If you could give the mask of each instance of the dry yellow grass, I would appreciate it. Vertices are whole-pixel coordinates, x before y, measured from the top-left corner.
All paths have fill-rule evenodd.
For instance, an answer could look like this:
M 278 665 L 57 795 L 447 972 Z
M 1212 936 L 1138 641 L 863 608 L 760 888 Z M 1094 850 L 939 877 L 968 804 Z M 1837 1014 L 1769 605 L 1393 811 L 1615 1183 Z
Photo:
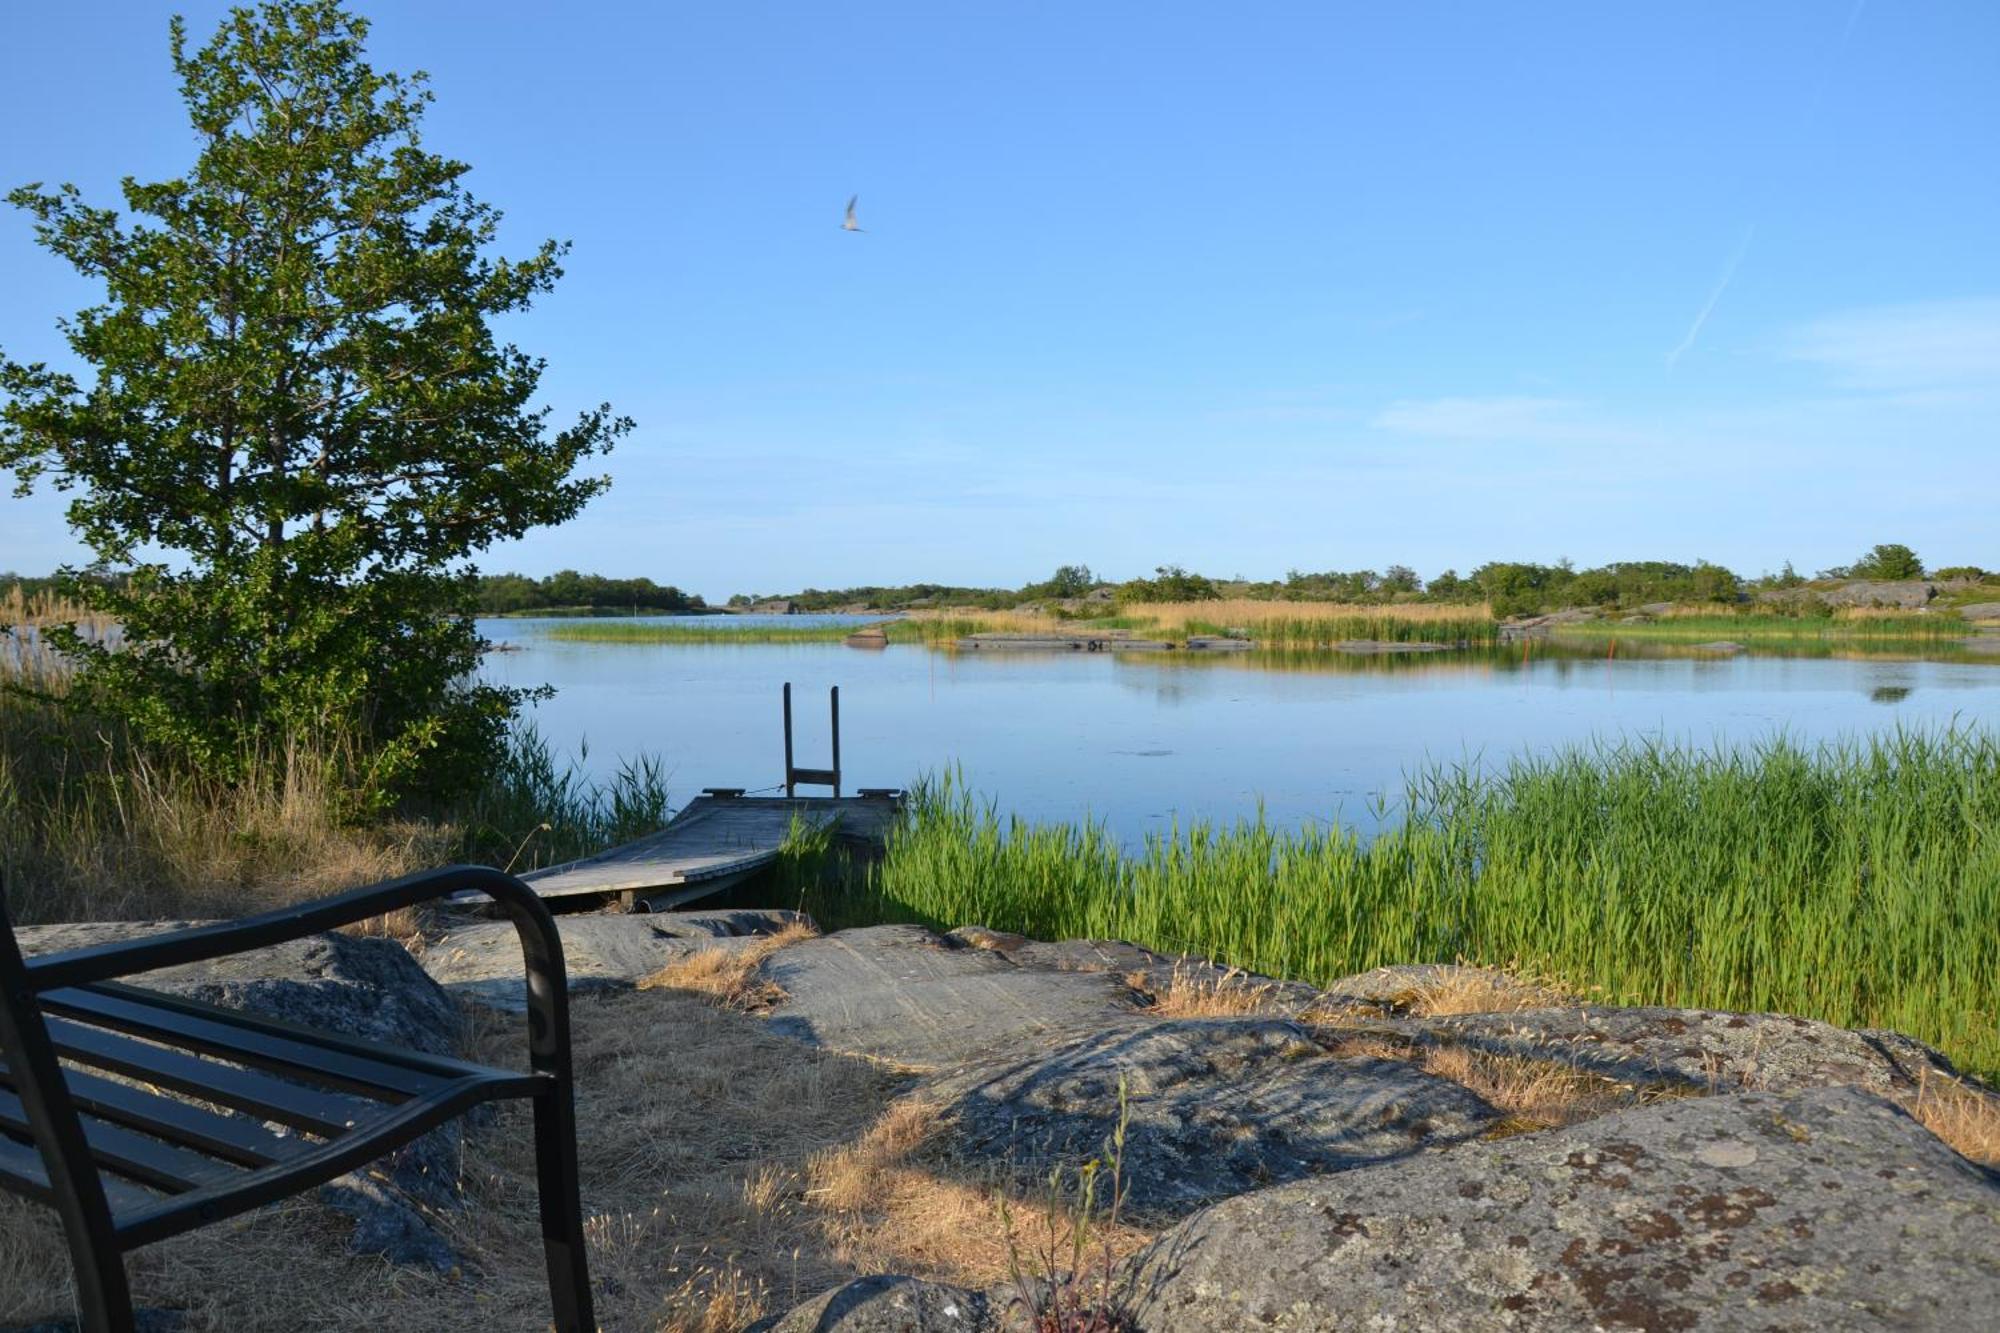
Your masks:
M 1519 976 L 1513 972 L 1462 966 L 1449 971 L 1430 984 L 1414 987 L 1406 997 L 1400 997 L 1401 1005 L 1417 1016 L 1442 1016 L 1481 1013 L 1515 1012 L 1576 1002 L 1549 981 Z
M 1460 621 L 1469 617 L 1492 618 L 1488 605 L 1412 604 L 1362 604 L 1244 599 L 1219 599 L 1193 602 L 1104 605 L 1096 614 L 1130 620 L 1142 626 L 1132 632 L 1182 636 L 1193 623 L 1249 628 L 1271 623 L 1365 618 L 1422 623 Z M 975 619 L 990 632 L 1062 635 L 1079 632 L 1079 621 L 1028 610 L 921 610 L 907 613 L 911 621 Z
M 1917 1096 L 1909 1107 L 1913 1116 L 1940 1139 L 1969 1159 L 2000 1168 L 2000 1094 L 1926 1070 L 1921 1079 Z
M 241 915 L 447 863 L 458 849 L 459 829 L 439 822 L 396 819 L 365 827 L 340 821 L 321 766 L 294 752 L 274 758 L 275 771 L 235 785 L 171 773 L 136 751 L 102 751 L 102 772 L 72 774 L 61 808 L 35 826 L 9 807 L 8 783 L 14 759 L 0 747 L 0 817 L 17 814 L 20 820 L 0 832 L 0 864 L 13 863 L 8 908 L 18 922 L 58 920 L 144 920 Z
M 1569 1125 L 1672 1095 L 1684 1095 L 1659 1087 L 1628 1083 L 1560 1062 L 1489 1053 L 1457 1045 L 1424 1049 L 1417 1062 L 1427 1073 L 1464 1085 L 1506 1116 L 1494 1132 L 1501 1134 L 1526 1132 Z
M 9 584 L 0 597 L 0 631 L 17 626 L 37 627 L 75 622 L 88 631 L 101 631 L 109 628 L 115 622 L 79 603 L 63 598 L 52 592 L 27 593 L 20 583 Z
M 637 984 L 641 990 L 670 989 L 694 992 L 715 1003 L 747 1013 L 767 1008 L 784 1000 L 783 991 L 758 975 L 759 964 L 778 950 L 818 934 L 814 928 L 804 921 L 792 921 L 778 931 L 754 939 L 741 947 L 704 949 L 648 975 Z
M 1358 617 L 1415 622 L 1457 621 L 1472 617 L 1492 618 L 1490 608 L 1486 604 L 1466 605 L 1418 603 L 1402 604 L 1353 604 L 1328 602 L 1221 599 L 1178 603 L 1140 603 L 1119 608 L 1119 614 L 1148 619 L 1162 631 L 1184 631 L 1190 621 L 1250 628 L 1269 622 L 1342 619 Z
M 1053 633 L 1074 632 L 1077 627 L 1076 622 L 1038 612 L 1022 610 L 950 609 L 936 610 L 919 609 L 904 613 L 907 619 L 914 622 L 933 621 L 959 622 L 976 621 L 981 631 L 1009 633 Z
M 1162 1017 L 1175 1018 L 1232 1017 L 1265 1011 L 1276 1005 L 1277 986 L 1272 983 L 1255 981 L 1232 968 L 1218 975 L 1200 975 L 1177 964 L 1163 986 L 1144 972 L 1132 972 L 1125 977 L 1126 984 L 1149 999 L 1152 1012 Z

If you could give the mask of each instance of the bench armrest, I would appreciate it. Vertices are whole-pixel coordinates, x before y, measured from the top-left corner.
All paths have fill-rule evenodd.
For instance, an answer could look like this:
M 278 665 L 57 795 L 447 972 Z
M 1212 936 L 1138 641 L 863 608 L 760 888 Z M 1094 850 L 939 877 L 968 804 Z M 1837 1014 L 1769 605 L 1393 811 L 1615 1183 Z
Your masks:
M 38 956 L 25 963 L 30 986 L 37 992 L 104 981 L 166 967 L 206 961 L 317 934 L 417 904 L 468 891 L 487 894 L 510 916 L 520 933 L 532 992 L 540 981 L 562 995 L 566 986 L 559 936 L 545 902 L 529 887 L 510 875 L 488 867 L 460 865 L 420 873 L 341 894 L 248 917 L 135 939 Z

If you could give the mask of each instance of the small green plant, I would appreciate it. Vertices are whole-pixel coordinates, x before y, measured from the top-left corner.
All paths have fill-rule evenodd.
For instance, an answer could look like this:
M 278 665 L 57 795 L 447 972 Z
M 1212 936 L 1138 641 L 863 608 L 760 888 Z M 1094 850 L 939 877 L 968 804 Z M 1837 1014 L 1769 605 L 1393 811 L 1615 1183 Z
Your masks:
M 995 1195 L 1007 1242 L 1012 1280 L 1034 1333 L 1129 1333 L 1136 1328 L 1114 1274 L 1115 1259 L 1109 1235 L 1118 1226 L 1125 1199 L 1124 1155 L 1129 1118 L 1129 1083 L 1122 1073 L 1118 1083 L 1118 1119 L 1099 1156 L 1073 1169 L 1059 1163 L 1049 1172 L 1039 1234 L 1024 1257 L 1004 1189 Z

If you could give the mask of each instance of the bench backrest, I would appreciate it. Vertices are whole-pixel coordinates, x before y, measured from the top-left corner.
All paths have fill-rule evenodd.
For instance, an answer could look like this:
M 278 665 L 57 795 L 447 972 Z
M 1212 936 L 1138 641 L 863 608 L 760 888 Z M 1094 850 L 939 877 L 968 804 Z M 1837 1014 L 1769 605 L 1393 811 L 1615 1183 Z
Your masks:
M 60 1213 L 73 1250 L 81 1244 L 115 1253 L 112 1219 L 106 1195 L 46 1024 L 33 978 L 22 954 L 0 892 L 0 1054 L 6 1066 L 3 1082 L 19 1100 L 48 1181 L 48 1200 Z

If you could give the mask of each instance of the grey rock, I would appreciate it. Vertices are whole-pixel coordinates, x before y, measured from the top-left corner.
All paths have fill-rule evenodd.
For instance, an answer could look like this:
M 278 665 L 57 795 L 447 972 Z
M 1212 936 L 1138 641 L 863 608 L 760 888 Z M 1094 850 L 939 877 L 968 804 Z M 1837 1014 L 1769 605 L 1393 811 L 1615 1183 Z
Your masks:
M 1259 1191 L 1228 1200 L 1189 1219 L 1139 1255 L 1127 1272 L 1131 1305 L 1145 1333 L 1191 1330 L 1477 1329 L 1810 1330 L 1814 1333 L 1989 1328 L 2000 1303 L 2000 1181 L 1952 1152 L 1893 1105 L 1855 1089 L 1820 1089 L 1790 1097 L 1761 1093 L 1679 1099 L 1560 1130 L 1464 1145 L 1451 1152 Z
M 984 1293 L 898 1276 L 871 1276 L 854 1281 L 807 1302 L 778 1319 L 753 1326 L 752 1333 L 988 1333 L 999 1326 L 992 1304 Z
M 1969 637 L 1965 642 L 1966 649 L 1971 652 L 1983 654 L 2000 653 L 2000 634 L 1987 633 Z
M 772 955 L 759 966 L 763 976 L 783 990 L 788 998 L 769 1012 L 769 1026 L 784 1035 L 841 1052 L 881 1058 L 924 1069 L 950 1067 L 1024 1043 L 1039 1043 L 1099 1028 L 1137 1012 L 1137 997 L 1111 974 L 1024 969 L 993 950 L 959 945 L 919 926 L 882 926 L 845 931 L 800 943 Z
M 1813 604 L 1829 607 L 1876 607 L 1892 609 L 1917 610 L 1925 608 L 1936 595 L 1936 584 L 1922 580 L 1889 581 L 1852 580 L 1833 587 L 1804 587 L 1768 590 L 1759 594 L 1759 600 L 1767 602 Z
M 796 925 L 813 926 L 812 919 L 804 913 L 785 909 L 709 909 L 640 914 L 666 935 L 680 938 L 707 939 L 722 937 L 748 937 L 772 935 Z
M 355 1253 L 378 1256 L 395 1265 L 448 1273 L 459 1267 L 462 1260 L 401 1193 L 361 1173 L 350 1173 L 320 1187 L 316 1195 L 322 1204 L 349 1217 L 354 1224 L 348 1244 Z
M 938 1080 L 925 1093 L 943 1103 L 952 1152 L 1005 1162 L 1026 1179 L 1044 1178 L 1054 1165 L 1073 1166 L 1101 1153 L 1120 1120 L 1119 1079 L 1126 1079 L 1128 1119 L 1124 1166 L 1128 1208 L 1148 1217 L 1178 1216 L 1214 1200 L 1280 1181 L 1389 1160 L 1479 1133 L 1498 1115 L 1469 1090 L 1397 1060 L 1333 1058 L 1297 1024 L 1272 1018 L 1180 1019 L 1117 1027 L 995 1070 L 986 1066 Z
M 1675 1084 L 1706 1091 L 1746 1088 L 1785 1092 L 1825 1086 L 1854 1086 L 1887 1097 L 1912 1097 L 1926 1073 L 1953 1076 L 1956 1072 L 1944 1055 L 1911 1038 L 1887 1031 L 1854 1031 L 1794 1016 L 1650 1007 L 1585 1006 L 1498 1014 L 1475 1014 L 1410 1020 L 1406 1030 L 1420 1040 L 1470 1046 L 1495 1053 L 1561 1061 L 1624 1081 Z
M 337 1033 L 437 1055 L 455 1054 L 462 1027 L 456 1006 L 400 944 L 392 940 L 328 933 L 202 963 L 157 970 L 130 978 L 136 985 Z M 457 1168 L 463 1121 L 453 1119 L 363 1171 L 347 1175 L 320 1188 L 319 1199 L 356 1220 L 350 1243 L 357 1253 L 380 1254 L 394 1262 L 446 1270 L 458 1265 L 456 1257 L 405 1198 L 444 1208 L 458 1204 Z M 192 922 L 70 924 L 19 928 L 17 935 L 26 954 L 44 953 L 163 933 Z M 394 1188 L 386 1190 L 373 1173 L 383 1172 Z
M 1295 1013 L 1317 1001 L 1318 991 L 1304 983 L 1286 982 L 1220 965 L 1194 955 L 1161 954 L 1123 941 L 1079 939 L 1048 943 L 973 925 L 949 932 L 946 939 L 998 952 L 1020 967 L 1062 972 L 1106 973 L 1127 979 L 1158 995 L 1179 985 L 1228 990 L 1257 1001 L 1257 1009 L 1280 1013 Z
M 1668 601 L 1663 602 L 1654 602 L 1640 605 L 1634 609 L 1639 613 L 1646 616 L 1656 616 L 1666 614 L 1674 609 L 1675 603 Z
M 452 1054 L 461 1036 L 460 1017 L 451 1001 L 395 940 L 328 933 L 202 963 L 163 969 L 130 978 L 134 984 L 227 1007 L 239 1008 L 312 1027 L 440 1055 Z M 16 933 L 25 954 L 33 955 L 162 934 L 197 922 L 124 922 L 19 927 Z
M 571 992 L 630 988 L 667 965 L 703 951 L 742 948 L 781 925 L 774 913 L 567 914 L 557 918 Z M 423 948 L 421 961 L 428 974 L 457 998 L 508 1012 L 526 1012 L 526 987 L 519 939 L 512 924 L 502 920 L 477 920 L 459 924 Z
M 951 942 L 1011 955 L 1015 950 L 1034 942 L 1026 936 L 1015 933 L 995 930 L 979 925 L 960 926 L 946 933 L 944 938 Z
M 1988 602 L 1963 605 L 1958 608 L 1959 613 L 1965 620 L 2000 620 L 2000 602 Z

